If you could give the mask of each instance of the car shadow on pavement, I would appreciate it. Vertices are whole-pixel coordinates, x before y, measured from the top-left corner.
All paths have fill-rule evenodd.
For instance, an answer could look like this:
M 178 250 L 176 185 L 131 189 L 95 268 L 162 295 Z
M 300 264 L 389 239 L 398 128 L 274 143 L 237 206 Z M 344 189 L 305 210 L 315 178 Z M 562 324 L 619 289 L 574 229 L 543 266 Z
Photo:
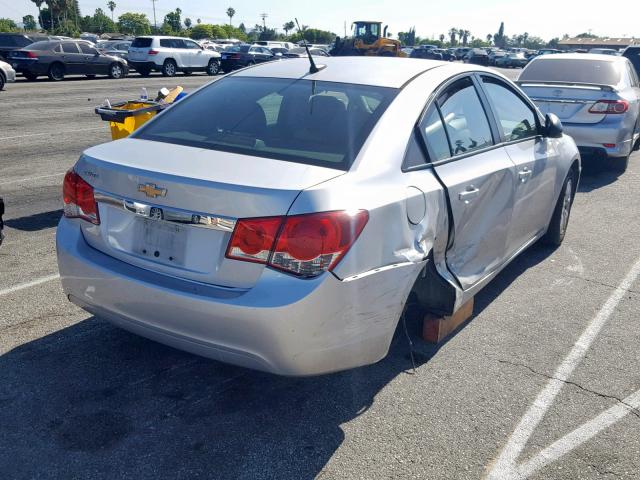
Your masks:
M 17 218 L 5 220 L 5 225 L 13 229 L 32 232 L 54 227 L 58 224 L 63 212 L 61 208 L 57 210 L 55 210 Z
M 334 374 L 309 378 L 281 377 L 231 366 L 185 353 L 122 331 L 99 319 L 92 318 L 15 348 L 0 357 L 0 470 L 5 478 L 153 478 L 181 479 L 204 478 L 227 479 L 312 479 L 319 474 L 345 438 L 341 425 L 366 412 L 381 389 L 399 375 L 408 375 L 411 367 L 404 332 L 397 332 L 389 356 L 377 364 Z M 417 354 L 418 362 L 426 361 L 432 356 L 427 351 Z

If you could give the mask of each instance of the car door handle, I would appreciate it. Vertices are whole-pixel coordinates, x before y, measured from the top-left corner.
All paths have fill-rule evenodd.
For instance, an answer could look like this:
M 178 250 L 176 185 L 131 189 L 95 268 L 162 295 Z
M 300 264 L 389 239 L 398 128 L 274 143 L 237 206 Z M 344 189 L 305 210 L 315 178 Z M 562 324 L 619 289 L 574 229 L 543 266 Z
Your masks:
M 533 172 L 527 167 L 525 167 L 520 171 L 518 172 L 518 176 L 521 183 L 525 183 L 531 176 Z
M 475 186 L 471 185 L 467 187 L 466 187 L 465 191 L 459 193 L 459 199 L 465 203 L 466 204 L 468 204 L 473 198 L 477 197 L 479 193 L 479 189 L 474 187 Z

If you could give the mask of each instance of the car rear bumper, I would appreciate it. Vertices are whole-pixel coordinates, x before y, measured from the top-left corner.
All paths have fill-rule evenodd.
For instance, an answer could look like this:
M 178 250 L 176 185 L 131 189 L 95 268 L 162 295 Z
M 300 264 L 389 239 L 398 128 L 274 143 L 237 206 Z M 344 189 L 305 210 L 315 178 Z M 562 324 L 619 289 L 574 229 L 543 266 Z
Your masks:
M 254 288 L 246 290 L 224 288 L 181 280 L 134 267 L 91 248 L 85 241 L 76 220 L 62 218 L 57 231 L 57 248 L 59 269 L 64 290 L 70 300 L 84 309 L 125 329 L 177 348 L 225 362 L 284 375 L 315 375 L 351 368 L 376 362 L 386 355 L 408 293 L 422 264 L 402 264 L 343 281 L 330 274 L 325 274 L 315 279 L 303 280 L 266 268 Z
M 563 121 L 563 129 L 565 133 L 573 137 L 578 147 L 584 151 L 588 151 L 594 149 L 604 152 L 605 156 L 610 157 L 626 157 L 632 152 L 632 129 L 625 126 L 624 117 L 620 116 L 613 119 L 608 119 L 596 124 L 576 124 Z
M 157 65 L 153 62 L 147 61 L 134 61 L 127 59 L 128 67 L 137 70 L 140 68 L 150 70 L 157 70 L 161 68 L 161 67 Z

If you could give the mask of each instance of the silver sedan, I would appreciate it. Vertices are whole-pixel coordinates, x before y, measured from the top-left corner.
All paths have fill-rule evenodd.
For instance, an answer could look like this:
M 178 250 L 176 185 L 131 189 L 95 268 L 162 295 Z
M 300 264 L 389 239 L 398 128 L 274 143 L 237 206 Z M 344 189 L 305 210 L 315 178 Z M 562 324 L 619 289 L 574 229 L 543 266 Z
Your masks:
M 536 58 L 523 70 L 518 83 L 544 113 L 554 113 L 561 119 L 566 133 L 574 138 L 583 156 L 595 157 L 602 162 L 608 161 L 617 171 L 626 171 L 632 150 L 640 146 L 640 80 L 631 62 L 626 57 L 591 54 L 556 54 Z
M 8 83 L 15 82 L 16 78 L 16 73 L 12 66 L 4 61 L 0 60 L 0 92 L 4 89 L 5 84 Z
M 525 95 L 506 78 L 482 67 L 434 61 L 396 58 L 324 58 L 315 72 L 304 58 L 243 69 L 204 86 L 147 123 L 131 137 L 88 149 L 64 179 L 64 214 L 57 231 L 58 263 L 64 290 L 73 303 L 128 330 L 170 345 L 226 362 L 287 375 L 320 374 L 377 362 L 387 354 L 396 325 L 411 294 L 427 312 L 451 314 L 460 308 L 512 260 L 540 238 L 557 246 L 564 238 L 581 170 L 578 149 L 554 115 L 543 117 Z

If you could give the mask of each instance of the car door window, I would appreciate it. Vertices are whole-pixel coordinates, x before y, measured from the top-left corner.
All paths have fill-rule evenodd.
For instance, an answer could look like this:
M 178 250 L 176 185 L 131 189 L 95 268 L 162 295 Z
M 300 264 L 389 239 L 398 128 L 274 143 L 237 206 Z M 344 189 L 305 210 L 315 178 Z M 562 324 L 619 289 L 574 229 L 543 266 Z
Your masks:
M 453 156 L 461 155 L 493 145 L 493 140 L 488 119 L 470 76 L 453 83 L 439 98 L 437 102 L 442 115 Z
M 185 39 L 184 43 L 187 49 L 200 50 L 201 48 L 198 44 L 192 41 L 186 40 Z
M 97 53 L 98 53 L 97 50 L 84 43 L 80 43 L 79 45 L 81 50 L 83 54 L 94 55 Z
M 451 151 L 443 123 L 439 112 L 436 106 L 432 105 L 420 123 L 420 131 L 423 137 L 424 143 L 427 148 L 429 159 L 432 162 L 446 159 L 451 157 Z M 404 168 L 409 168 L 417 166 L 424 163 L 424 157 L 416 155 L 406 155 Z
M 492 77 L 482 77 L 483 85 L 496 116 L 500 128 L 501 128 L 504 140 L 508 142 L 520 140 L 533 137 L 538 134 L 538 126 L 534 110 L 521 99 L 522 98 L 501 81 Z
M 77 45 L 74 43 L 68 42 L 60 44 L 62 45 L 62 50 L 64 53 L 71 54 L 78 54 L 79 52 Z
M 259 51 L 258 47 L 252 47 L 249 49 L 249 53 L 254 53 L 252 54 L 259 53 Z

